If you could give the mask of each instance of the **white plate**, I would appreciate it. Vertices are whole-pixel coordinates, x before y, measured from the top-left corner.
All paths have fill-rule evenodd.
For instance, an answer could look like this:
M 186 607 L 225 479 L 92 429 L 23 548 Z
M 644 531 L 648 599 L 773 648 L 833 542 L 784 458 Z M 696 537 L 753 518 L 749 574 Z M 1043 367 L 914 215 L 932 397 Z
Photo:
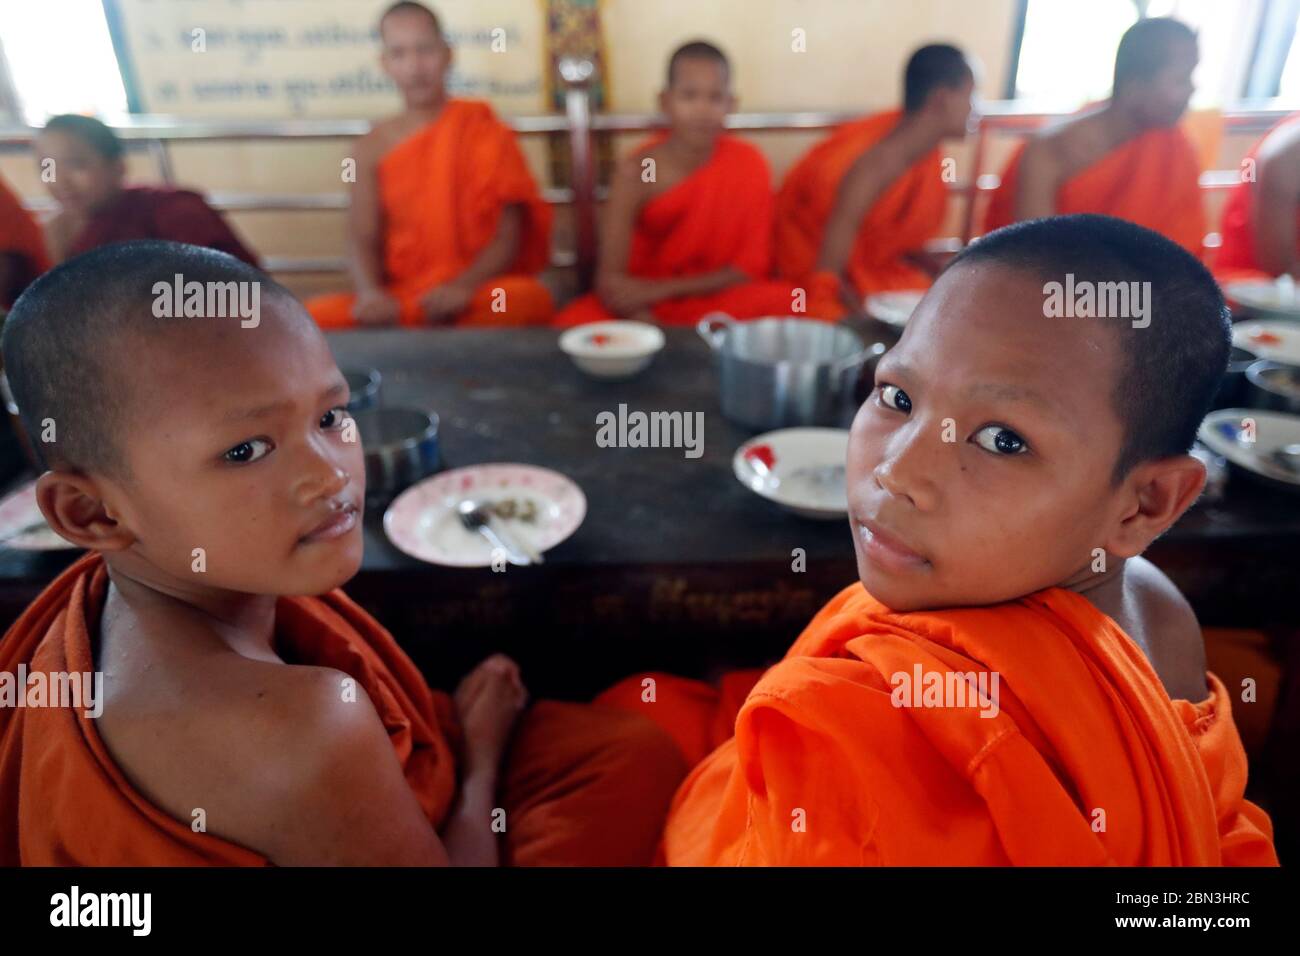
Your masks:
M 492 565 L 492 547 L 483 535 L 465 530 L 455 509 L 463 499 L 473 498 L 497 505 L 514 500 L 516 512 L 531 512 L 531 519 L 503 517 L 499 510 L 496 519 L 510 536 L 542 553 L 568 538 L 581 525 L 586 513 L 586 499 L 580 488 L 566 476 L 547 469 L 524 464 L 497 463 L 471 466 L 443 472 L 419 482 L 398 496 L 384 514 L 383 527 L 391 543 L 408 555 L 433 564 L 460 567 L 487 567 Z
M 1300 475 L 1271 460 L 1270 455 L 1279 448 L 1300 442 L 1300 416 L 1280 412 L 1241 408 L 1232 408 L 1214 411 L 1206 417 L 1198 432 L 1199 440 L 1215 453 L 1221 455 L 1233 464 L 1254 474 L 1289 485 L 1300 487 Z M 1254 426 L 1254 441 L 1249 443 L 1240 439 L 1252 421 Z
M 1224 288 L 1225 297 L 1232 303 L 1237 304 L 1261 317 L 1294 321 L 1300 318 L 1300 291 L 1288 276 L 1275 281 L 1265 279 L 1230 282 Z
M 33 480 L 7 495 L 0 503 L 0 546 L 17 550 L 46 551 L 76 549 L 77 547 L 59 536 L 46 524 L 37 504 L 35 493 L 36 482 Z M 31 528 L 18 535 L 14 533 L 25 528 Z
M 849 431 L 844 429 L 822 428 L 789 428 L 762 434 L 742 444 L 733 457 L 733 470 L 738 480 L 749 489 L 799 515 L 819 519 L 837 519 L 847 516 L 845 469 Z
M 925 294 L 923 290 L 905 290 L 873 294 L 867 297 L 864 303 L 864 309 L 869 316 L 891 326 L 903 328 Z
M 1254 354 L 1259 358 L 1300 366 L 1300 323 L 1274 320 L 1236 322 L 1232 328 L 1232 344 Z

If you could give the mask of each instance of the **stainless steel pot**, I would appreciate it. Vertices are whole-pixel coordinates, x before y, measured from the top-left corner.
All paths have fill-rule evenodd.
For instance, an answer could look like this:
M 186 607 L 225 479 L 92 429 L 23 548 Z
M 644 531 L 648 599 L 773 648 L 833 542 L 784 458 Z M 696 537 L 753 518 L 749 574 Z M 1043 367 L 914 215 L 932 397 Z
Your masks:
M 374 369 L 343 369 L 342 373 L 350 388 L 350 397 L 347 407 L 348 412 L 356 412 L 379 406 L 382 381 L 381 373 Z
M 437 470 L 440 462 L 438 438 L 438 416 L 434 413 L 408 408 L 378 408 L 352 413 L 363 445 L 367 484 L 366 501 L 368 507 L 378 507 L 386 504 L 402 490 Z
M 724 416 L 742 426 L 760 431 L 795 426 L 846 426 L 856 410 L 859 377 L 886 348 L 880 343 L 866 348 L 858 334 L 845 326 L 801 318 L 765 318 L 739 322 L 715 312 L 701 319 L 696 329 L 715 354 L 718 371 L 721 405 Z

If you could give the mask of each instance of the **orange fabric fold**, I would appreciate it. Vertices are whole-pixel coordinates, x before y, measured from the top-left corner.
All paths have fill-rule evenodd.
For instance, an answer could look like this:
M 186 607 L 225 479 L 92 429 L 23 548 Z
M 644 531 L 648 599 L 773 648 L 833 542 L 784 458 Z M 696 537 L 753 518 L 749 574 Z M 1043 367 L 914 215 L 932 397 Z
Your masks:
M 1221 282 L 1238 279 L 1262 277 L 1266 275 L 1257 258 L 1252 212 L 1252 191 L 1258 188 L 1256 177 L 1245 178 L 1231 189 L 1222 211 L 1220 227 L 1221 245 L 1214 257 L 1214 272 Z M 1282 128 L 1300 121 L 1300 113 L 1293 113 L 1275 125 L 1252 148 L 1246 158 L 1253 168 L 1262 145 L 1268 137 Z M 1300 224 L 1300 206 L 1296 209 L 1297 220 Z
M 1125 219 L 1159 232 L 1198 256 L 1202 253 L 1206 224 L 1199 184 L 1200 164 L 1194 148 L 1181 127 L 1149 130 L 1121 145 L 1064 183 L 1057 193 L 1055 214 L 1098 213 Z M 1026 144 L 1021 144 L 1012 156 L 991 199 L 986 213 L 984 232 L 1013 223 L 1020 166 Z
M 548 290 L 533 277 L 549 262 L 551 210 L 542 198 L 513 131 L 499 120 L 485 101 L 450 99 L 437 118 L 392 148 L 380 161 L 378 175 L 384 232 L 383 255 L 386 289 L 400 301 L 402 325 L 422 325 L 418 297 L 464 272 L 495 236 L 504 207 L 522 205 L 524 220 L 517 256 L 506 274 L 483 283 L 457 325 L 511 325 L 544 324 L 552 318 L 553 304 Z M 351 314 L 354 295 L 327 295 L 309 300 L 306 307 L 324 328 L 345 328 L 356 324 Z
M 0 179 L 0 254 L 7 254 L 16 257 L 16 273 L 12 278 L 12 289 L 19 292 L 38 276 L 52 266 L 39 225 L 4 182 Z M 0 287 L 0 307 L 7 308 L 12 305 L 12 299 L 6 296 L 7 290 Z
M 707 274 L 732 266 L 748 275 L 751 280 L 707 295 L 681 297 L 656 303 L 651 309 L 658 321 L 667 325 L 694 324 L 707 313 L 719 311 L 738 319 L 797 314 L 815 318 L 835 318 L 843 311 L 825 285 L 801 284 L 767 278 L 772 266 L 773 199 L 768 165 L 760 150 L 736 137 L 721 135 L 708 162 L 640 208 L 634 229 L 627 268 L 628 275 L 644 279 L 663 279 Z M 576 299 L 556 317 L 557 327 L 615 318 L 593 293 Z M 660 135 L 643 144 L 635 153 L 643 154 L 665 138 Z
M 699 705 L 698 689 L 659 683 L 656 704 L 629 703 L 625 690 L 605 697 L 667 724 L 690 720 L 691 706 L 668 714 L 678 700 L 695 699 L 695 717 L 713 728 L 735 712 L 734 734 L 696 766 L 675 797 L 663 840 L 666 862 L 678 865 L 1276 865 L 1271 823 L 1264 811 L 1244 799 L 1246 761 L 1223 683 L 1209 674 L 1210 695 L 1204 702 L 1171 701 L 1144 655 L 1115 623 L 1078 594 L 1053 588 L 1004 605 L 908 614 L 892 613 L 854 583 L 819 612 L 782 661 L 764 673 L 737 711 L 727 713 L 726 694 L 715 698 L 724 718 Z M 999 675 L 997 688 L 986 678 L 986 696 L 956 707 L 894 706 L 895 689 L 918 674 Z M 679 726 L 675 739 L 691 739 Z
M 603 707 L 540 700 L 523 716 L 503 774 L 501 798 L 509 820 L 503 846 L 503 861 L 516 864 L 638 865 L 650 862 L 673 791 L 687 768 L 672 742 L 646 717 Z M 209 833 L 198 833 L 149 802 L 123 775 L 82 708 L 0 708 L 0 865 L 268 865 L 261 854 Z M 456 763 L 461 734 L 449 696 L 429 689 L 415 666 L 387 632 L 339 590 L 318 598 L 282 597 L 277 605 L 277 643 L 282 655 L 295 662 L 336 668 L 354 677 L 372 699 L 408 781 L 430 823 L 437 828 L 446 820 L 457 791 Z M 0 671 L 17 674 L 19 664 L 43 673 L 93 671 L 93 646 L 109 580 L 100 556 L 88 555 L 72 566 L 38 597 L 0 642 Z
M 932 280 L 928 274 L 904 260 L 906 255 L 922 251 L 926 243 L 942 229 L 949 194 L 943 180 L 940 154 L 937 148 L 917 161 L 888 187 L 862 219 L 846 271 L 860 295 L 884 291 L 928 288 Z M 814 147 L 788 172 L 776 202 L 777 274 L 796 280 L 813 272 L 841 182 L 855 161 L 896 127 L 902 111 L 889 110 L 844 125 Z

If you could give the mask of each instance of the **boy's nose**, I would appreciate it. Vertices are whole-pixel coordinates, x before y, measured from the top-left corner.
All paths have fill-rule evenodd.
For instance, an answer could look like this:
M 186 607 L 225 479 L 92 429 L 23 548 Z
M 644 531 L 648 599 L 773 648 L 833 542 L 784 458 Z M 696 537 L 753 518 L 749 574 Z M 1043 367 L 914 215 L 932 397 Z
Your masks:
M 891 496 L 904 499 L 921 511 L 933 510 L 937 500 L 934 477 L 937 464 L 935 450 L 929 443 L 940 444 L 937 431 L 933 437 L 927 435 L 918 424 L 909 429 L 900 429 L 886 446 L 886 453 L 873 472 L 877 484 Z
M 337 464 L 331 456 L 315 453 L 310 455 L 295 489 L 295 495 L 298 501 L 305 504 L 321 498 L 328 498 L 338 494 L 347 486 L 350 480 L 349 473 Z

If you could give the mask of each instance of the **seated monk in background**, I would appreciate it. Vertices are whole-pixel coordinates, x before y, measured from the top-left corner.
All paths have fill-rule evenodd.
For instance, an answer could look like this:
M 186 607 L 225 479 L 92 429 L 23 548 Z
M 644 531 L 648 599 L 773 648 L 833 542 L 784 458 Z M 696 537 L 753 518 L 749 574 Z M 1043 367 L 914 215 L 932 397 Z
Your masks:
M 1222 243 L 1214 258 L 1214 269 L 1221 281 L 1249 276 L 1289 274 L 1300 279 L 1300 112 L 1281 121 L 1254 146 L 1248 155 L 1249 164 L 1242 169 L 1251 171 L 1232 190 L 1223 209 L 1220 228 Z
M 603 217 L 596 292 L 577 299 L 561 312 L 555 324 L 566 326 L 618 317 L 668 324 L 693 324 L 709 312 L 722 312 L 739 319 L 792 315 L 833 317 L 841 311 L 829 284 L 797 286 L 767 278 L 772 265 L 773 200 L 768 165 L 758 148 L 725 133 L 725 118 L 737 103 L 731 91 L 729 62 L 721 49 L 700 40 L 680 46 L 670 57 L 666 88 L 660 93 L 660 107 L 670 127 L 626 156 L 615 171 Z
M 513 133 L 483 101 L 448 99 L 445 79 L 453 57 L 435 13 L 417 2 L 394 3 L 380 19 L 383 70 L 395 83 L 403 99 L 403 113 L 379 123 L 358 142 L 348 228 L 349 266 L 356 294 L 327 295 L 308 300 L 307 309 L 323 328 L 345 328 L 360 325 L 525 325 L 549 323 L 554 311 L 550 293 L 533 275 L 548 263 L 551 218 Z
M 1080 215 L 1020 223 L 977 240 L 940 275 L 875 371 L 875 388 L 852 424 L 846 465 L 849 516 L 860 579 L 831 600 L 742 701 L 742 674 L 718 690 L 670 676 L 656 677 L 654 703 L 642 703 L 642 679 L 625 682 L 598 699 L 644 712 L 673 732 L 687 759 L 700 761 L 675 797 L 663 843 L 669 865 L 1274 865 L 1271 820 L 1243 796 L 1248 769 L 1225 685 L 1206 671 L 1201 631 L 1190 607 L 1170 581 L 1140 554 L 1194 502 L 1205 481 L 1204 465 L 1187 453 L 1227 364 L 1229 316 L 1214 280 L 1192 255 L 1152 231 L 1108 217 Z M 1056 318 L 1044 301 L 1071 272 L 1079 291 L 1098 282 L 1150 283 L 1147 299 L 1106 318 Z
M 938 147 L 942 139 L 964 137 L 971 113 L 975 74 L 960 49 L 936 43 L 914 51 L 904 71 L 904 109 L 879 113 L 842 126 L 807 154 L 788 172 L 777 199 L 777 261 L 779 273 L 790 280 L 825 271 L 842 278 L 855 305 L 872 292 L 928 288 L 934 271 L 925 267 L 924 247 L 942 228 L 949 195 Z
M 31 281 L 51 266 L 41 229 L 4 181 L 0 178 L 0 309 L 7 310 Z
M 1140 19 L 1121 38 L 1116 57 L 1112 98 L 1034 136 L 1013 153 L 986 213 L 985 232 L 1015 221 L 1057 214 L 1095 212 L 1122 218 L 1157 231 L 1199 256 L 1206 229 L 1199 184 L 1200 164 L 1194 147 L 1178 125 L 1193 92 L 1192 75 L 1198 60 L 1196 34 L 1183 23 L 1169 18 Z
M 184 189 L 124 186 L 125 167 L 123 146 L 109 127 L 90 117 L 69 114 L 52 117 L 34 141 L 43 172 L 47 159 L 53 161 L 49 190 L 61 211 L 47 223 L 47 237 L 57 262 L 110 243 L 152 238 L 188 243 L 228 253 L 256 266 L 256 256 L 242 243 L 219 213 L 212 209 L 198 193 Z
M 58 423 L 36 491 L 44 518 L 65 539 L 92 552 L 54 581 L 0 640 L 0 673 L 55 676 L 103 672 L 93 692 L 24 707 L 0 706 L 0 865 L 529 864 L 636 865 L 650 862 L 672 792 L 688 769 L 670 740 L 646 717 L 587 705 L 540 701 L 527 710 L 519 670 L 507 658 L 492 657 L 466 676 L 453 697 L 432 690 L 384 628 L 337 589 L 358 570 L 363 553 L 364 452 L 345 410 L 349 392 L 321 332 L 294 298 L 268 276 L 222 253 L 153 240 L 113 245 L 71 260 L 38 279 L 17 303 L 4 328 L 3 355 L 13 394 L 29 427 Z M 251 328 L 242 305 L 237 314 L 157 319 L 155 283 L 169 286 L 177 273 L 187 281 L 260 290 Z

